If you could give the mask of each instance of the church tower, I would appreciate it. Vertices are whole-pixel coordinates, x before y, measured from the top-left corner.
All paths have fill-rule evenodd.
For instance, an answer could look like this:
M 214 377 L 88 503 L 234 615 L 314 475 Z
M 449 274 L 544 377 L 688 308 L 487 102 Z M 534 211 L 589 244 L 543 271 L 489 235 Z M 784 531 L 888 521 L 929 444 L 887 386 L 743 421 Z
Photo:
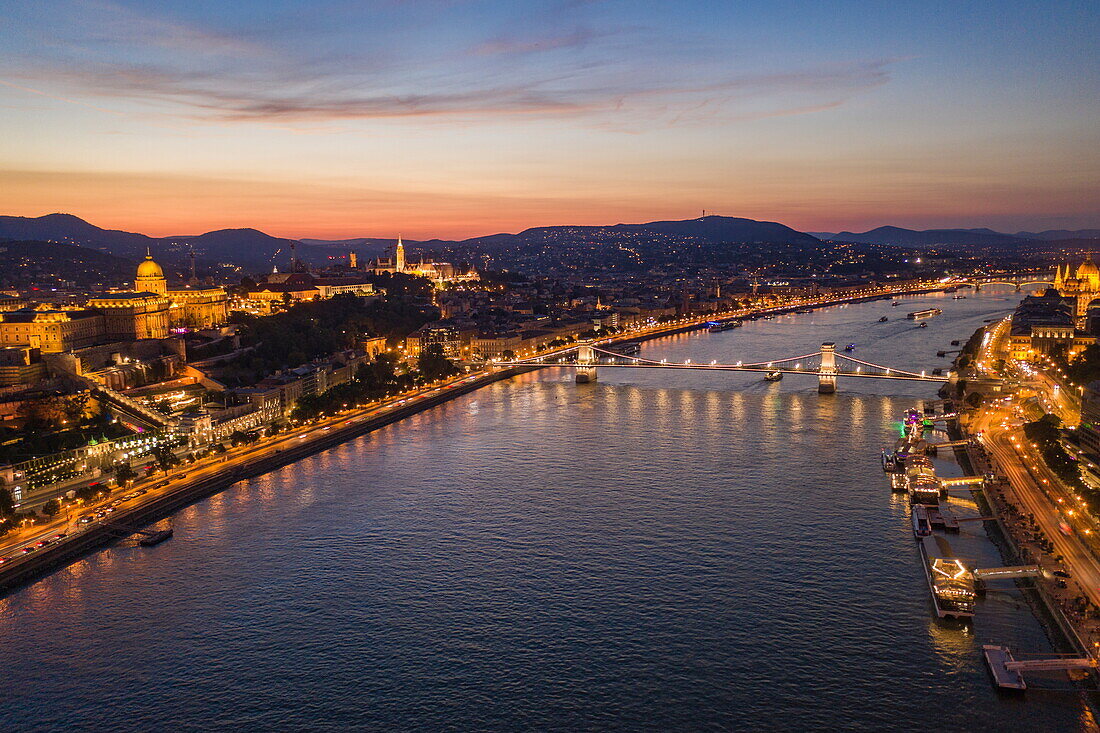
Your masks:
M 399 236 L 396 247 L 395 264 L 395 268 L 397 272 L 404 272 L 406 261 L 402 238 Z

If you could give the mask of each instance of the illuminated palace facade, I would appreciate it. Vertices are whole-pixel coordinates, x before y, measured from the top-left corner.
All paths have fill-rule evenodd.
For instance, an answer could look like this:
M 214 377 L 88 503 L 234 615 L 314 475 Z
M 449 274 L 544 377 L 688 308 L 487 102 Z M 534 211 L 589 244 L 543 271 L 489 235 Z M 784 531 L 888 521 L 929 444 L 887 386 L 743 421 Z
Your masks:
M 208 328 L 224 324 L 229 316 L 228 297 L 224 289 L 213 287 L 192 287 L 170 288 L 162 269 L 147 252 L 145 260 L 139 264 L 133 291 L 105 293 L 89 299 L 87 306 L 104 313 L 107 340 L 135 340 L 166 337 L 172 328 Z
M 224 289 L 212 287 L 188 287 L 170 289 L 161 267 L 148 254 L 138 268 L 133 291 L 104 292 L 94 295 L 87 300 L 83 309 L 56 309 L 46 304 L 0 313 L 0 347 L 24 346 L 37 349 L 44 353 L 61 353 L 110 342 L 125 342 L 166 338 L 173 327 L 207 328 L 225 324 L 229 316 L 228 297 Z

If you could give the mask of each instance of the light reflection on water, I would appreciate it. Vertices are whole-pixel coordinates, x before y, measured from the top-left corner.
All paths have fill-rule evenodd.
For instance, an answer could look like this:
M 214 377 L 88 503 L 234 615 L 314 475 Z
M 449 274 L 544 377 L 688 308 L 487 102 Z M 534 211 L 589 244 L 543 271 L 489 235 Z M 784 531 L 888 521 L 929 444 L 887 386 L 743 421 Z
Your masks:
M 1035 652 L 1049 648 L 1023 597 L 1011 588 L 984 598 L 972 627 L 935 623 L 903 499 L 892 495 L 879 467 L 879 450 L 893 441 L 900 411 L 931 394 L 928 385 L 841 379 L 839 394 L 819 397 L 811 377 L 764 384 L 759 375 L 604 370 L 597 385 L 576 386 L 565 371 L 548 371 L 500 383 L 232 489 L 177 514 L 175 539 L 150 550 L 112 548 L 0 601 L 0 663 L 9 695 L 0 709 L 0 730 L 421 729 L 617 728 L 1037 730 L 1085 727 L 1091 720 L 1080 695 L 1062 683 L 1037 679 L 1025 702 L 1006 700 L 992 692 L 977 649 L 994 640 Z M 946 312 L 919 332 L 884 301 L 751 324 L 729 332 L 684 334 L 643 345 L 643 355 L 682 361 L 756 359 L 812 351 L 824 340 L 857 342 L 859 358 L 903 368 L 946 366 L 934 353 L 1014 304 L 1010 296 L 984 295 L 960 301 L 929 297 Z M 977 564 L 1001 563 L 976 522 L 950 539 L 958 554 Z M 953 461 L 936 460 L 943 475 L 959 475 Z

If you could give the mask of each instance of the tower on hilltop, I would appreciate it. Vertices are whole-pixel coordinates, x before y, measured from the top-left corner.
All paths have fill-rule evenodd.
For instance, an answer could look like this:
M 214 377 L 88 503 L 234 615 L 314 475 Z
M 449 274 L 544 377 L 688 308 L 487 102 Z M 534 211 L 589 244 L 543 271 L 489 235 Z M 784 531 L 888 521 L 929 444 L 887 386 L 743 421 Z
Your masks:
M 405 253 L 401 236 L 399 235 L 396 246 L 395 263 L 395 270 L 398 272 L 404 272 L 406 262 Z

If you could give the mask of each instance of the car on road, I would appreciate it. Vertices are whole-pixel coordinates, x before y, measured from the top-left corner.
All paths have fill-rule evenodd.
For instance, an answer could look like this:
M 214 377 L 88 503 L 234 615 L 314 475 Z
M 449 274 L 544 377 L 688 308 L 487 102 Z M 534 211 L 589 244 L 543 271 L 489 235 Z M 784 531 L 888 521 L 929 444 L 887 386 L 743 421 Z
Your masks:
M 52 540 L 44 539 L 36 543 L 35 547 L 40 549 L 46 547 L 52 543 Z
M 78 520 L 80 524 L 87 524 L 92 522 L 96 518 L 92 515 L 85 515 Z
M 51 538 L 52 541 L 57 541 L 65 538 L 68 535 L 65 533 L 60 533 Z
M 1071 578 L 1070 574 L 1064 570 L 1055 570 L 1051 573 L 1057 577 L 1066 578 Z
M 35 551 L 36 548 L 32 546 L 27 546 L 22 548 L 21 552 L 24 554 L 28 554 Z
M 6 557 L 0 557 L 0 565 L 6 564 L 6 563 L 10 561 L 10 558 Z

